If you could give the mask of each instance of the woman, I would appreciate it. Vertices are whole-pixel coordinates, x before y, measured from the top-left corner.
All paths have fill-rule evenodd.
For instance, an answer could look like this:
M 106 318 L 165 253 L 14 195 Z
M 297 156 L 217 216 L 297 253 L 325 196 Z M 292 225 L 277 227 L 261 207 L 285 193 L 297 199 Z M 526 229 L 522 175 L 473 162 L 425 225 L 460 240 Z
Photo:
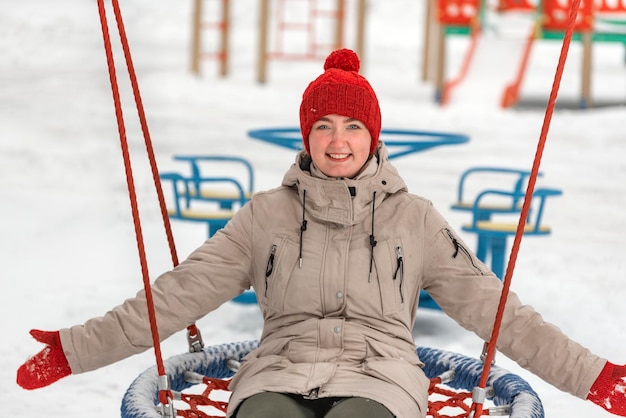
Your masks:
M 481 337 L 488 340 L 502 288 L 501 282 L 477 259 L 427 199 L 408 193 L 405 183 L 388 160 L 385 145 L 379 142 L 381 118 L 377 97 L 366 79 L 358 74 L 359 62 L 355 53 L 346 49 L 333 52 L 325 61 L 324 72 L 305 89 L 300 109 L 300 123 L 305 148 L 285 175 L 281 187 L 257 194 L 228 224 L 175 269 L 160 276 L 152 286 L 160 337 L 166 338 L 253 286 L 265 321 L 259 348 L 250 353 L 233 379 L 228 415 L 240 418 L 292 417 L 422 417 L 426 415 L 428 382 L 415 351 L 412 330 L 421 288 L 426 289 L 446 314 Z M 548 382 L 580 398 L 591 400 L 616 415 L 626 416 L 626 398 L 623 388 L 626 368 L 606 361 L 568 338 L 557 328 L 544 322 L 539 314 L 510 294 L 497 349 Z M 34 338 L 48 345 L 18 370 L 17 382 L 29 390 L 47 385 L 65 376 L 93 370 L 150 348 L 152 342 L 145 310 L 145 296 L 142 292 L 105 315 L 71 328 L 54 332 L 30 331 Z

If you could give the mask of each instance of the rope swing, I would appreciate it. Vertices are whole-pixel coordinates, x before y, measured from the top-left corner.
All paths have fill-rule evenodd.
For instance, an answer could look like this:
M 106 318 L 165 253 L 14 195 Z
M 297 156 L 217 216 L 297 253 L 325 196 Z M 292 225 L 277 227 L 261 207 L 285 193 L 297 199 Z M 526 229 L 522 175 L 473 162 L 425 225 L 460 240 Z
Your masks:
M 496 347 L 507 298 L 509 293 L 516 261 L 531 203 L 545 145 L 556 102 L 557 97 L 572 37 L 581 0 L 573 0 L 570 11 L 568 23 L 561 50 L 551 91 L 549 98 L 537 147 L 518 224 L 505 274 L 503 281 L 503 288 L 490 340 L 485 346 L 486 350 L 483 361 L 485 365 L 477 391 L 479 393 L 484 393 L 490 367 L 494 359 Z M 482 403 L 479 396 L 472 405 L 473 416 L 480 416 L 482 411 Z
M 117 123 L 140 262 L 156 361 L 157 378 L 151 368 L 140 375 L 128 390 L 122 402 L 122 418 L 174 416 L 213 417 L 199 408 L 203 406 L 211 406 L 223 414 L 226 410 L 227 402 L 208 399 L 213 390 L 226 390 L 228 384 L 223 380 L 232 377 L 240 360 L 258 344 L 254 341 L 204 348 L 198 329 L 193 325 L 188 328 L 191 352 L 168 359 L 169 374 L 167 374 L 162 356 L 153 298 L 152 294 L 126 132 L 105 8 L 103 0 L 97 0 Z M 475 417 L 505 413 L 518 418 L 544 418 L 540 400 L 529 385 L 518 377 L 492 365 L 505 307 L 532 197 L 570 43 L 573 35 L 575 21 L 581 0 L 573 0 L 568 23 L 548 104 L 509 260 L 503 282 L 503 288 L 490 340 L 486 343 L 482 361 L 433 349 L 418 348 L 417 353 L 426 365 L 424 371 L 431 380 L 430 392 L 448 398 L 443 401 L 429 400 L 429 415 L 435 418 L 452 416 L 441 413 L 442 408 L 457 408 L 461 410 L 455 417 Z M 118 0 L 111 0 L 117 26 L 157 194 L 173 265 L 175 267 L 179 264 L 167 210 L 135 72 L 125 31 Z M 207 388 L 199 396 L 182 394 L 182 390 L 196 384 L 204 384 Z M 175 411 L 174 399 L 186 402 L 194 412 Z M 485 411 L 483 403 L 486 398 L 503 407 Z M 443 383 L 456 390 L 440 389 Z M 159 412 L 154 408 L 160 402 Z M 471 396 L 471 404 L 466 403 Z
M 146 298 L 153 344 L 158 372 L 160 378 L 159 391 L 159 399 L 162 405 L 172 407 L 172 396 L 164 369 L 157 323 L 146 258 L 144 242 L 139 213 L 127 138 L 114 60 L 105 7 L 104 0 L 97 1 L 106 57 L 115 110 L 117 124 L 124 164 L 133 221 Z M 158 170 L 136 76 L 120 9 L 118 0 L 112 0 L 112 5 L 129 76 L 150 165 L 156 190 L 173 266 L 176 267 L 179 263 Z M 193 340 L 202 347 L 202 341 L 198 330 L 194 324 L 188 328 L 188 338 Z

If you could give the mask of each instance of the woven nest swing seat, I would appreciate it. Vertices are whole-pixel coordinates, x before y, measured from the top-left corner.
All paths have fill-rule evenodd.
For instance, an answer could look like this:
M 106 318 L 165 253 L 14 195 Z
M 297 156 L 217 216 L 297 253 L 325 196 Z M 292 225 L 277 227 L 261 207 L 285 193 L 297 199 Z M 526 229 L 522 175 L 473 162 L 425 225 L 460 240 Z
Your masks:
M 244 341 L 205 347 L 201 351 L 180 354 L 165 360 L 165 366 L 175 400 L 173 404 L 179 403 L 187 409 L 174 410 L 174 415 L 193 418 L 203 418 L 223 416 L 227 405 L 227 401 L 217 401 L 208 399 L 212 388 L 226 390 L 227 382 L 234 374 L 237 366 L 244 356 L 257 347 L 259 341 Z M 431 387 L 429 397 L 429 417 L 467 417 L 469 409 L 466 400 L 471 401 L 471 392 L 477 387 L 484 365 L 480 360 L 447 351 L 432 348 L 418 347 L 416 352 L 425 365 L 423 369 L 427 377 L 431 379 Z M 537 394 L 525 380 L 507 370 L 493 365 L 490 370 L 487 389 L 487 399 L 494 405 L 483 411 L 483 415 L 498 415 L 513 418 L 544 418 L 544 412 L 542 404 Z M 140 374 L 129 387 L 122 400 L 121 409 L 121 418 L 161 418 L 168 415 L 159 403 L 159 378 L 155 367 L 151 367 Z M 203 384 L 209 388 L 198 394 L 198 390 L 192 391 Z M 213 412 L 207 412 L 209 406 L 217 407 L 217 415 Z M 196 394 L 185 393 L 190 391 Z

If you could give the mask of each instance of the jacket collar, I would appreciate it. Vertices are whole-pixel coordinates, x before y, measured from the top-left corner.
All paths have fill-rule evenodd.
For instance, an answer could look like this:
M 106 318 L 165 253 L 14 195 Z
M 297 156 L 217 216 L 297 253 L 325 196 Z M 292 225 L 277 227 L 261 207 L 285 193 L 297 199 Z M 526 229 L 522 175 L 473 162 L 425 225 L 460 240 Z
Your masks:
M 353 179 L 345 179 L 329 178 L 314 167 L 308 154 L 304 151 L 298 154 L 295 162 L 284 176 L 282 185 L 297 188 L 301 200 L 306 189 L 306 211 L 309 217 L 322 221 L 336 223 L 342 225 L 353 225 L 362 221 L 371 214 L 374 192 L 376 195 L 374 208 L 379 206 L 387 195 L 407 190 L 406 185 L 388 159 L 386 147 L 381 142 L 374 157 L 370 158 L 359 175 Z M 352 187 L 354 191 L 354 197 L 351 193 Z

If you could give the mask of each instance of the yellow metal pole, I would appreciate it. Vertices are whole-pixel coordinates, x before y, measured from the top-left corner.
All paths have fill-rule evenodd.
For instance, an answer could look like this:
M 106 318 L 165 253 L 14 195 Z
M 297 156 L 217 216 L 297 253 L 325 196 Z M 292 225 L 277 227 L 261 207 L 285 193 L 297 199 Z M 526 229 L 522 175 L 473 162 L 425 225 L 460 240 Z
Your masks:
M 194 0 L 193 8 L 192 23 L 191 52 L 190 69 L 193 74 L 200 75 L 200 69 L 201 41 L 201 37 L 202 7 L 202 0 Z
M 344 47 L 344 31 L 345 9 L 345 0 L 337 0 L 336 5 L 335 35 L 334 48 L 335 50 Z
M 361 63 L 362 71 L 363 73 L 363 64 L 365 61 L 365 30 L 367 6 L 366 0 L 359 0 L 357 7 L 356 37 L 356 42 L 355 51 L 361 59 Z
M 267 60 L 268 50 L 268 42 L 269 0 L 260 0 L 259 22 L 258 45 L 257 77 L 257 81 L 260 83 L 265 83 L 266 81 Z
M 435 26 L 434 21 L 434 0 L 426 0 L 426 8 L 424 16 L 424 23 L 422 59 L 422 64 L 421 77 L 422 81 L 427 81 L 431 79 L 431 57 L 433 53 L 432 42 L 431 35 Z
M 230 29 L 230 0 L 222 0 L 222 12 L 220 34 L 221 32 L 220 57 L 220 76 L 224 77 L 228 74 L 229 66 L 229 51 Z

